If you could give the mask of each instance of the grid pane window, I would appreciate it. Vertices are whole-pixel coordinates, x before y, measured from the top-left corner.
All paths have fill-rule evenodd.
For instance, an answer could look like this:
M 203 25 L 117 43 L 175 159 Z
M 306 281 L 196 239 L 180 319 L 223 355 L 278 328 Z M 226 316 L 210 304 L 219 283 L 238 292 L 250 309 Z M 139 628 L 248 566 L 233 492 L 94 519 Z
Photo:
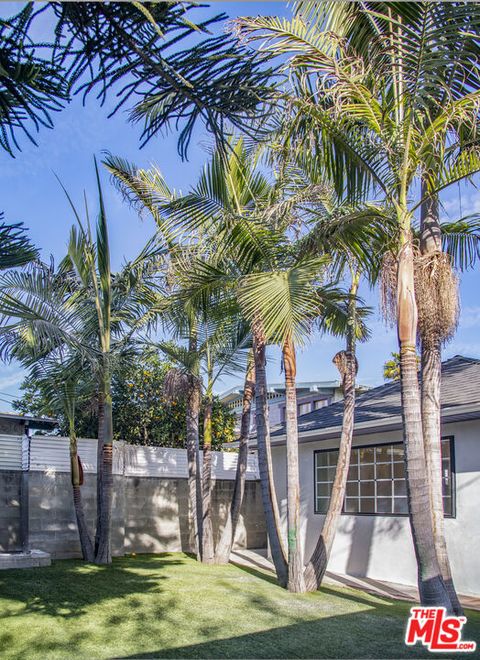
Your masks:
M 352 448 L 350 466 L 348 474 L 343 512 L 353 514 L 408 515 L 407 490 L 405 476 L 403 443 Z M 318 514 L 327 512 L 338 457 L 338 450 L 315 452 L 315 509 Z M 442 439 L 442 473 L 444 512 L 446 516 L 452 516 L 454 511 L 454 500 L 452 472 L 451 439 Z

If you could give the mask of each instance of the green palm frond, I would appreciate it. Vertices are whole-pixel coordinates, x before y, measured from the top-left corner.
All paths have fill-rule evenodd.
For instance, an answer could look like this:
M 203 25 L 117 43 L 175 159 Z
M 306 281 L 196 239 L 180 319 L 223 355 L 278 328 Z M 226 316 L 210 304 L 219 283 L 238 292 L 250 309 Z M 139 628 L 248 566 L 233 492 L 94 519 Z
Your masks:
M 451 256 L 454 266 L 462 271 L 473 268 L 480 258 L 480 214 L 474 214 L 465 217 L 455 222 L 441 222 L 442 242 L 444 251 Z
M 0 212 L 0 251 L 0 270 L 4 270 L 8 268 L 23 266 L 32 261 L 38 258 L 38 251 L 31 243 L 26 234 L 26 229 L 22 223 L 10 224 L 3 223 L 3 213 Z
M 61 4 L 52 6 L 57 18 L 56 30 L 59 60 L 67 67 L 74 89 L 87 95 L 96 91 L 103 103 L 110 92 L 116 92 L 116 103 L 112 114 L 130 104 L 131 120 L 142 124 L 142 143 L 173 125 L 180 129 L 178 148 L 182 157 L 186 156 L 192 134 L 198 122 L 203 121 L 219 142 L 223 142 L 227 125 L 248 128 L 249 119 L 256 114 L 262 100 L 268 100 L 271 92 L 270 72 L 265 58 L 253 54 L 227 34 L 213 36 L 210 29 L 227 17 L 220 14 L 195 25 L 188 17 L 193 5 L 176 2 L 143 4 L 125 3 L 95 5 L 83 4 Z M 178 47 L 185 43 L 183 51 Z
M 35 144 L 34 134 L 41 126 L 49 128 L 53 127 L 52 114 L 61 109 L 69 97 L 68 86 L 61 66 L 51 62 L 48 57 L 38 55 L 46 50 L 47 44 L 37 44 L 30 36 L 32 23 L 38 11 L 32 3 L 27 3 L 14 17 L 0 19 L 0 147 L 13 157 L 15 149 L 20 149 L 19 133 Z M 43 48 L 41 52 L 39 46 Z
M 245 316 L 253 322 L 257 319 L 261 319 L 265 333 L 269 340 L 276 343 L 282 343 L 288 336 L 297 344 L 303 343 L 311 330 L 313 321 L 320 315 L 322 306 L 322 295 L 319 289 L 320 276 L 328 261 L 326 257 L 303 259 L 288 269 L 249 274 L 240 280 L 238 288 L 238 297 L 240 306 Z

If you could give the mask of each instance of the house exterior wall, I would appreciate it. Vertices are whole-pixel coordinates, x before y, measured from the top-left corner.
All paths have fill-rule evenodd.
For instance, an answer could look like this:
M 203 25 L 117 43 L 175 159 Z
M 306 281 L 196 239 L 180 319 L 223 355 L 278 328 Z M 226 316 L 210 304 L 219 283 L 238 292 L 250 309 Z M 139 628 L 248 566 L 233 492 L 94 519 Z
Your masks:
M 369 578 L 409 585 L 417 585 L 417 571 L 409 520 L 406 516 L 341 515 L 328 570 L 336 573 Z M 478 510 L 480 498 L 480 420 L 445 425 L 442 429 L 442 436 L 454 436 L 456 518 L 445 518 L 446 537 L 454 582 L 459 593 L 478 596 L 480 592 L 480 516 Z M 299 444 L 299 457 L 301 492 L 302 539 L 304 544 L 306 559 L 310 556 L 320 532 L 325 516 L 314 512 L 314 450 L 338 448 L 338 439 Z M 286 522 L 286 467 L 284 447 L 272 447 L 275 483 L 284 527 Z M 402 440 L 401 431 L 396 431 L 354 437 L 354 446 L 398 442 Z

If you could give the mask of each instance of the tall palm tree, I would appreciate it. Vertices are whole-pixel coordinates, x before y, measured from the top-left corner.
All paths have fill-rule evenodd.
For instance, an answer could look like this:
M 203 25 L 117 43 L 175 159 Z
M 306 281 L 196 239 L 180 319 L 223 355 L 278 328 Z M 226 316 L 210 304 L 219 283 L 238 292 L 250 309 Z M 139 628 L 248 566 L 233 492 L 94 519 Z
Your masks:
M 240 426 L 239 448 L 233 496 L 227 512 L 226 521 L 215 552 L 215 563 L 225 564 L 229 561 L 235 539 L 242 504 L 245 490 L 245 485 L 248 456 L 248 442 L 251 424 L 251 408 L 255 393 L 255 366 L 252 349 L 250 350 L 246 369 L 242 400 L 242 410 Z
M 190 287 L 198 295 L 225 297 L 230 301 L 236 301 L 235 284 L 242 274 L 253 272 L 267 259 L 277 240 L 256 217 L 259 208 L 266 204 L 273 193 L 272 185 L 257 165 L 242 139 L 231 143 L 228 156 L 220 149 L 216 151 L 200 177 L 198 184 L 185 194 L 172 195 L 158 169 L 138 170 L 121 159 L 110 157 L 105 162 L 133 206 L 146 209 L 151 213 L 166 243 L 171 246 L 180 236 L 201 230 L 203 240 L 210 239 L 215 248 L 210 251 L 207 260 L 200 256 L 191 266 Z M 256 422 L 262 497 L 271 552 L 280 582 L 286 585 L 287 579 L 286 557 L 280 530 L 280 518 L 273 480 L 270 451 L 266 375 L 266 340 L 261 323 L 257 320 L 251 325 L 256 380 L 255 395 Z
M 293 73 L 294 95 L 287 93 L 293 113 L 289 135 L 306 136 L 321 152 L 328 171 L 340 194 L 346 193 L 357 198 L 376 188 L 395 211 L 398 239 L 393 265 L 395 288 L 391 298 L 395 308 L 401 360 L 403 421 L 407 471 L 407 487 L 412 534 L 419 567 L 419 587 L 422 603 L 442 605 L 451 610 L 451 603 L 441 572 L 434 545 L 432 501 L 430 497 L 423 441 L 420 391 L 417 377 L 415 349 L 418 311 L 415 298 L 414 266 L 415 258 L 412 236 L 413 213 L 422 204 L 409 201 L 417 181 L 417 174 L 436 136 L 437 118 L 433 122 L 428 110 L 451 85 L 447 73 L 458 64 L 471 69 L 471 56 L 466 51 L 452 53 L 449 44 L 458 41 L 466 23 L 471 27 L 480 23 L 479 13 L 455 2 L 443 11 L 435 3 L 403 3 L 404 9 L 385 3 L 358 5 L 363 21 L 354 21 L 331 3 L 306 3 L 304 17 L 299 15 L 291 22 L 266 18 L 240 20 L 240 28 L 252 38 L 262 38 L 265 49 L 276 54 L 290 55 L 287 65 Z M 452 102 L 442 119 L 441 135 L 445 124 L 469 127 L 478 99 L 474 93 L 467 101 Z M 432 194 L 478 169 L 478 159 L 472 158 L 466 163 L 437 163 L 441 185 Z M 363 29 L 363 45 L 360 49 L 352 35 L 352 23 L 357 37 Z M 305 149 L 307 141 L 296 141 Z
M 0 332 L 0 345 L 3 359 L 16 359 L 30 370 L 30 377 L 40 384 L 45 393 L 49 408 L 65 415 L 69 426 L 72 490 L 74 506 L 83 558 L 88 561 L 94 561 L 94 552 L 85 518 L 81 495 L 80 462 L 78 457 L 75 427 L 75 413 L 78 400 L 82 395 L 87 384 L 85 377 L 89 365 L 84 362 L 81 345 L 66 344 L 66 333 L 71 337 L 78 328 L 68 306 L 71 288 L 65 273 L 57 272 L 42 264 L 36 264 L 34 268 L 21 272 L 11 271 L 4 274 L 1 279 L 0 311 L 4 317 Z
M 0 309 L 4 322 L 1 333 L 8 345 L 12 324 L 20 323 L 27 335 L 35 337 L 39 352 L 48 355 L 65 348 L 74 352 L 88 365 L 103 401 L 103 422 L 99 434 L 99 456 L 97 478 L 97 546 L 95 550 L 95 562 L 108 564 L 111 560 L 110 538 L 112 487 L 113 426 L 111 404 L 111 378 L 115 361 L 128 347 L 134 332 L 145 326 L 155 314 L 159 296 L 156 275 L 160 249 L 150 243 L 133 262 L 127 264 L 118 274 L 111 274 L 107 222 L 98 168 L 96 168 L 99 204 L 96 240 L 93 240 L 89 224 L 83 224 L 72 202 L 72 207 L 79 227 L 72 227 L 67 255 L 59 266 L 59 277 L 63 278 L 63 288 L 55 299 L 51 298 L 51 285 L 47 269 L 38 269 L 35 273 L 33 289 L 27 274 L 10 271 L 3 276 L 1 283 Z M 155 266 L 152 277 L 152 262 Z
M 239 303 L 248 319 L 261 321 L 266 341 L 279 343 L 282 348 L 286 395 L 286 452 L 287 474 L 287 531 L 288 553 L 288 590 L 295 592 L 304 592 L 306 588 L 304 578 L 304 561 L 300 530 L 300 491 L 298 453 L 297 404 L 296 391 L 296 347 L 304 341 L 310 332 L 313 324 L 318 317 L 327 317 L 327 309 L 337 305 L 341 298 L 340 292 L 332 286 L 321 285 L 321 275 L 328 261 L 327 257 L 297 258 L 284 249 L 277 253 L 277 263 L 274 269 L 244 276 L 239 283 Z
M 189 483 L 190 505 L 193 512 L 197 558 L 205 563 L 215 563 L 216 557 L 212 519 L 212 420 L 213 388 L 220 377 L 236 373 L 245 368 L 245 352 L 250 342 L 248 330 L 238 317 L 225 314 L 226 310 L 206 305 L 204 299 L 200 301 L 188 284 L 196 262 L 179 260 L 177 267 L 178 288 L 172 296 L 171 305 L 177 310 L 164 310 L 164 317 L 169 319 L 168 326 L 181 338 L 186 327 L 188 331 L 187 347 L 166 342 L 158 344 L 175 366 L 167 377 L 167 388 L 169 396 L 181 394 L 186 398 L 187 430 L 187 454 L 189 466 Z M 199 418 L 203 400 L 203 461 L 200 465 L 199 450 Z M 191 315 L 186 325 L 177 311 L 179 305 Z M 173 317 L 176 322 L 176 329 L 171 323 Z M 195 325 L 193 334 L 191 318 Z
M 90 562 L 94 561 L 94 547 L 88 527 L 83 506 L 81 488 L 83 481 L 83 470 L 79 454 L 75 424 L 76 409 L 79 401 L 85 394 L 86 389 L 91 392 L 92 383 L 85 382 L 82 366 L 88 365 L 82 365 L 75 354 L 68 360 L 63 352 L 59 352 L 55 357 L 51 355 L 43 359 L 37 359 L 30 372 L 30 376 L 37 382 L 42 384 L 43 390 L 47 395 L 49 405 L 63 414 L 68 423 L 72 494 L 82 556 L 84 560 Z

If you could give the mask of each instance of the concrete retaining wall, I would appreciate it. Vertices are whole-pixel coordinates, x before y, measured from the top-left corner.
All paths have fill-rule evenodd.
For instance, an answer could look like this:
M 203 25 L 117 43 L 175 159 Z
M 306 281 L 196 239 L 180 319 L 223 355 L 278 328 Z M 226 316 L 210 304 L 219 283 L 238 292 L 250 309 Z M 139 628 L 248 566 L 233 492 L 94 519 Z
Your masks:
M 114 487 L 112 533 L 112 550 L 115 555 L 137 552 L 191 551 L 193 546 L 193 526 L 188 507 L 186 479 L 114 475 Z M 48 471 L 29 472 L 29 547 L 49 552 L 56 558 L 81 556 L 74 512 L 69 473 Z M 19 498 L 21 473 L 17 471 L 0 471 L 0 550 L 18 550 L 20 513 Z M 266 537 L 259 481 L 246 481 L 246 488 L 241 520 L 237 532 L 236 542 L 238 547 L 266 547 Z M 213 497 L 213 514 L 214 534 L 218 537 L 224 524 L 228 504 L 231 500 L 234 484 L 232 480 L 218 480 L 214 482 Z M 82 493 L 85 509 L 90 527 L 93 534 L 96 512 L 96 475 L 86 473 Z

